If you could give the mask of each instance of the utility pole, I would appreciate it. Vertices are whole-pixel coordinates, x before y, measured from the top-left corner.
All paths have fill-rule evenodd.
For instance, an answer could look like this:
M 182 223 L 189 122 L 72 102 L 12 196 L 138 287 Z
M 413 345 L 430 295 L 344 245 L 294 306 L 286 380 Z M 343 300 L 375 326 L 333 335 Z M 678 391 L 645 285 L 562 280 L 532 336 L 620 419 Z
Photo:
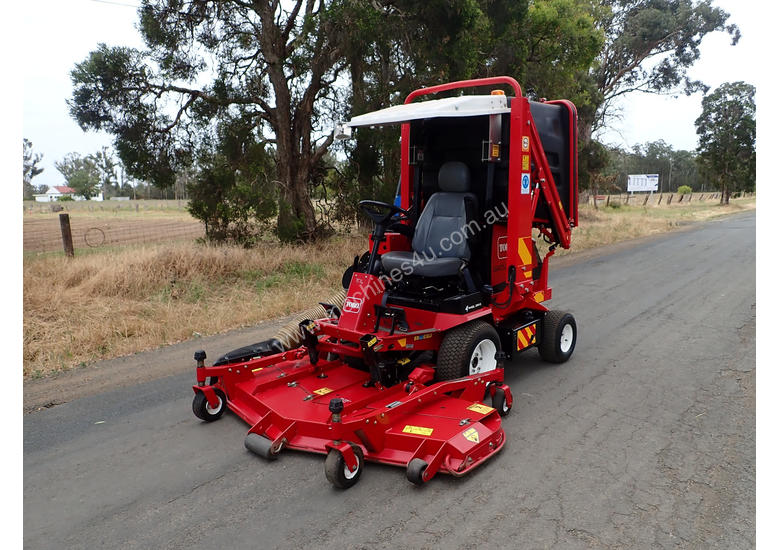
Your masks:
M 669 181 L 668 179 L 669 187 L 669 191 L 671 194 L 672 190 L 671 186 L 672 184 L 672 158 L 670 154 L 669 161 Z

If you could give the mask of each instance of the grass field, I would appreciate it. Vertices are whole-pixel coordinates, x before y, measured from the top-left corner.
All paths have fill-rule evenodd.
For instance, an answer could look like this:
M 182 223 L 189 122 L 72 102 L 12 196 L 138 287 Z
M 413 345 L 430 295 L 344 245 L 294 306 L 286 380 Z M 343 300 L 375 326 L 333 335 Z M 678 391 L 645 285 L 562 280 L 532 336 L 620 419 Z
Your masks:
M 196 244 L 192 236 L 181 242 L 171 242 L 171 228 L 154 235 L 159 241 L 142 244 L 130 239 L 77 250 L 75 258 L 66 259 L 61 252 L 24 252 L 24 377 L 37 377 L 166 344 L 237 328 L 305 309 L 330 296 L 339 287 L 343 270 L 368 247 L 366 234 L 341 234 L 322 242 L 298 246 L 271 243 L 252 249 Z M 723 207 L 714 202 L 697 201 L 649 206 L 580 207 L 580 225 L 574 232 L 572 251 L 588 249 L 646 235 L 674 230 L 690 223 L 755 207 L 755 198 L 733 200 L 731 206 Z M 89 209 L 87 204 L 68 203 L 72 225 L 84 219 L 86 224 L 134 222 L 156 228 L 155 223 L 197 224 L 176 201 L 158 201 L 149 209 L 122 204 L 125 210 Z M 59 233 L 58 213 L 36 210 L 24 212 L 25 233 L 43 221 L 53 222 Z

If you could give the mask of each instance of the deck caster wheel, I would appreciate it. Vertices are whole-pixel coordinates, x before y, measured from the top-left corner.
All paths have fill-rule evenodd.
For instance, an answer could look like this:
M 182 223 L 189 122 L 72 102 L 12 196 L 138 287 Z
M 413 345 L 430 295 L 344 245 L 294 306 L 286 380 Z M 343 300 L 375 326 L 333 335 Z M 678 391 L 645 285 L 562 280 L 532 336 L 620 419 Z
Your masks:
M 267 460 L 276 460 L 281 449 L 281 444 L 276 448 L 273 447 L 273 442 L 264 436 L 254 433 L 250 433 L 246 436 L 244 444 L 246 448 L 250 451 L 258 455 Z
M 422 485 L 426 482 L 423 478 L 424 471 L 428 467 L 428 463 L 419 458 L 413 458 L 408 464 L 406 472 L 406 476 L 409 481 L 417 485 Z
M 215 421 L 221 417 L 226 407 L 226 395 L 220 390 L 216 389 L 214 390 L 219 402 L 215 409 L 210 406 L 204 393 L 199 391 L 195 394 L 192 405 L 192 410 L 196 417 L 207 422 Z
M 510 411 L 512 407 L 507 402 L 504 390 L 500 387 L 496 389 L 494 394 L 492 397 L 492 406 L 498 411 L 499 415 L 503 417 L 507 415 Z
M 356 470 L 351 471 L 347 465 L 341 452 L 335 449 L 330 449 L 326 458 L 325 465 L 325 471 L 326 477 L 331 484 L 340 489 L 347 489 L 354 485 L 358 482 L 363 470 L 364 464 L 364 458 L 361 448 L 356 445 L 350 444 L 358 462 Z
M 561 311 L 551 311 L 546 312 L 543 320 L 542 329 L 541 342 L 538 349 L 541 357 L 546 361 L 554 363 L 562 363 L 568 360 L 574 351 L 577 337 L 577 327 L 574 317 L 569 313 Z

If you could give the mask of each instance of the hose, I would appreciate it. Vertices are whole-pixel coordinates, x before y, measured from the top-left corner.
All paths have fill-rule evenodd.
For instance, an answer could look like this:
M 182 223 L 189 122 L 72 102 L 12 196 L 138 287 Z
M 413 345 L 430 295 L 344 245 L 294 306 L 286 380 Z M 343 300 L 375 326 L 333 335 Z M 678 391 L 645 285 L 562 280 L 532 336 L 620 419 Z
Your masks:
M 307 319 L 315 320 L 328 317 L 328 313 L 322 305 L 317 306 L 298 313 L 286 325 L 279 329 L 273 338 L 279 341 L 283 346 L 286 351 L 300 346 L 302 342 L 302 337 L 299 326 L 300 322 Z M 346 297 L 346 290 L 342 289 L 327 299 L 322 301 L 322 303 L 331 304 L 339 308 L 342 306 Z

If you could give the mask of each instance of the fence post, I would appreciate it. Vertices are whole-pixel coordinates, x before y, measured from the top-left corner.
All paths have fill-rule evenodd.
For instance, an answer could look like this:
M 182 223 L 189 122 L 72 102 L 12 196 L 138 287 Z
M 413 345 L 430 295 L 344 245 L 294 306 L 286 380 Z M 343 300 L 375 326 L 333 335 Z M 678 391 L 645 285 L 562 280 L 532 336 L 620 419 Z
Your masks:
M 660 193 L 659 195 L 659 199 L 657 205 L 660 205 L 663 198 L 663 193 Z
M 608 207 L 610 203 L 610 199 L 611 195 L 607 195 L 606 206 Z
M 71 229 L 70 225 L 69 214 L 65 213 L 61 213 L 59 216 L 63 245 L 66 256 L 70 257 L 74 257 L 74 252 Z
M 674 196 L 674 194 L 670 194 L 670 196 L 668 198 L 667 205 L 670 205 L 672 200 Z
M 643 203 L 643 205 L 644 207 L 647 203 L 649 199 L 650 195 L 651 194 L 647 194 Z

